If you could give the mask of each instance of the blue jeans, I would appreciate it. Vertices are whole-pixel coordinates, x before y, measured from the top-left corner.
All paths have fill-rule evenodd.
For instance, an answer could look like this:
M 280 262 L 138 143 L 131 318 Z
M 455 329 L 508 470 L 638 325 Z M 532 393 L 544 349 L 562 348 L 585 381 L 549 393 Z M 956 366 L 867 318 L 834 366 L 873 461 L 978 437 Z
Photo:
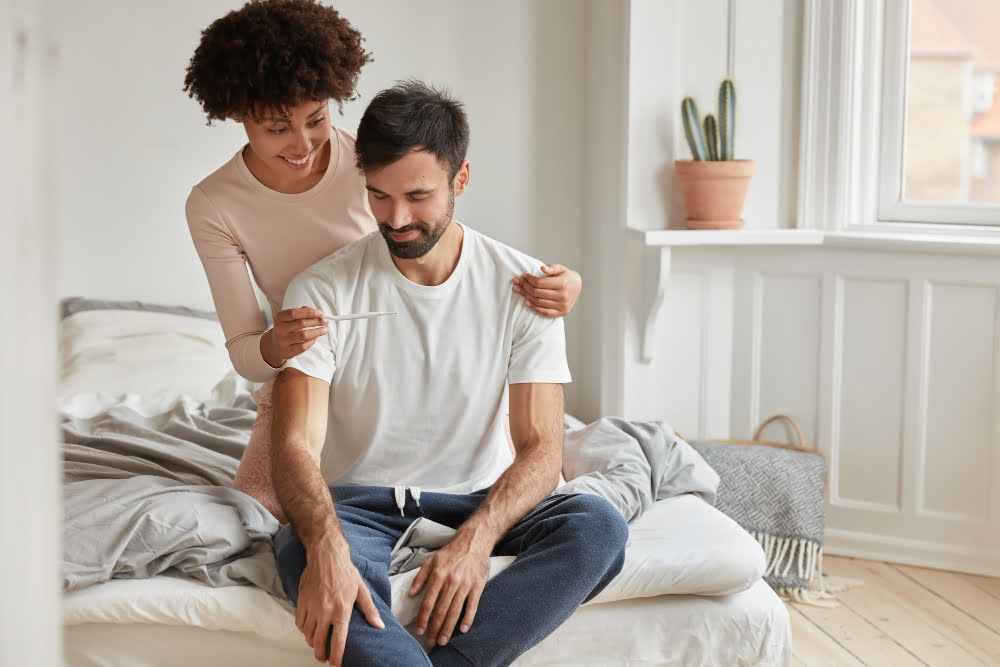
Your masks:
M 330 486 L 340 523 L 350 547 L 352 561 L 368 586 L 386 628 L 382 630 L 370 626 L 355 604 L 349 626 L 343 665 L 412 666 L 417 665 L 506 665 L 550 634 L 582 604 L 598 594 L 622 569 L 628 529 L 621 515 L 605 499 L 591 495 L 557 495 L 546 498 L 502 537 L 492 554 L 517 556 L 514 562 L 486 584 L 474 622 L 467 633 L 453 631 L 447 646 L 436 646 L 428 654 L 393 616 L 388 571 L 392 547 L 410 524 L 419 516 L 456 529 L 477 509 L 486 496 L 486 490 L 467 495 L 423 492 L 418 506 L 408 493 L 402 517 L 391 487 Z M 306 551 L 289 524 L 284 525 L 275 538 L 278 569 L 285 592 L 297 605 L 299 581 L 306 562 Z

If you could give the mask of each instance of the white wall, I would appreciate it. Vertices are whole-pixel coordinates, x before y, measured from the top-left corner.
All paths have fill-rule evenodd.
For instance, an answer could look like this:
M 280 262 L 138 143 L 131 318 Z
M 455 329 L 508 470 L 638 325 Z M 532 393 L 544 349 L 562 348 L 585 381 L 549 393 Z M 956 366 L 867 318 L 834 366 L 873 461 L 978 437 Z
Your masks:
M 191 186 L 231 157 L 246 140 L 240 127 L 230 121 L 207 127 L 199 106 L 181 91 L 185 69 L 202 30 L 214 19 L 243 4 L 240 0 L 180 0 L 157 2 L 51 0 L 59 52 L 52 87 L 59 105 L 52 107 L 47 125 L 61 155 L 52 168 L 52 189 L 58 235 L 58 295 L 133 299 L 211 307 L 210 293 L 187 230 L 182 207 Z M 465 3 L 451 0 L 425 2 L 341 0 L 334 5 L 362 32 L 375 59 L 361 73 L 358 101 L 347 104 L 337 123 L 353 130 L 371 95 L 401 78 L 414 77 L 448 87 L 466 102 L 472 129 L 470 152 L 472 187 L 457 202 L 457 217 L 485 233 L 543 259 L 581 269 L 584 5 L 570 0 Z M 572 315 L 567 326 L 571 368 L 579 368 L 579 316 Z M 572 406 L 574 386 L 567 391 Z
M 585 35 L 586 34 L 583 163 L 583 238 L 584 289 L 577 309 L 583 324 L 579 370 L 575 370 L 574 386 L 578 397 L 575 414 L 583 419 L 592 420 L 603 414 L 620 413 L 619 400 L 622 393 L 622 365 L 619 353 L 622 321 L 620 309 L 623 269 L 621 261 L 625 222 L 625 196 L 628 180 L 627 153 L 621 148 L 627 144 L 628 84 L 628 3 L 586 0 Z
M 638 347 L 644 296 L 650 280 L 643 270 L 645 250 L 624 242 L 625 226 L 638 229 L 682 229 L 684 214 L 673 162 L 690 157 L 678 113 L 683 96 L 694 95 L 703 113 L 715 108 L 719 82 L 730 72 L 737 85 L 736 155 L 754 159 L 757 165 L 744 211 L 747 229 L 773 229 L 794 226 L 798 142 L 797 136 L 799 105 L 800 10 L 795 0 L 758 0 L 748 3 L 719 0 L 632 0 L 624 5 L 623 51 L 624 103 L 617 128 L 605 128 L 610 135 L 625 134 L 616 155 L 600 155 L 601 161 L 623 160 L 625 174 L 620 197 L 605 209 L 618 211 L 618 217 L 603 223 L 618 230 L 618 243 L 605 239 L 599 261 L 603 267 L 616 267 L 620 275 L 605 274 L 604 280 L 619 281 L 613 292 L 604 296 L 603 391 L 591 416 L 613 413 L 639 417 L 665 417 L 685 434 L 726 434 L 730 427 L 730 363 L 732 355 L 732 263 L 712 262 L 710 270 L 698 263 L 707 259 L 696 251 L 684 252 L 674 265 L 674 277 L 663 311 L 663 326 L 675 336 L 650 365 L 640 363 Z M 609 76 L 589 67 L 586 74 L 588 86 L 610 85 Z M 587 271 L 593 271 L 596 263 L 588 256 Z
M 629 13 L 628 116 L 628 226 L 640 229 L 682 229 L 684 213 L 674 172 L 674 159 L 691 159 L 680 121 L 681 100 L 688 95 L 694 97 L 701 113 L 716 113 L 719 82 L 728 75 L 734 78 L 737 92 L 735 147 L 736 157 L 755 160 L 755 168 L 743 213 L 748 229 L 794 228 L 795 174 L 797 170 L 800 39 L 801 10 L 799 0 L 756 0 L 750 3 L 731 0 L 631 0 Z M 733 14 L 733 33 L 729 33 L 730 7 Z
M 0 329 L 0 423 L 4 424 L 0 444 L 0 526 L 0 664 L 47 667 L 59 664 L 61 651 L 60 606 L 60 466 L 53 406 L 55 327 L 52 230 L 40 183 L 51 157 L 38 111 L 47 101 L 43 86 L 46 63 L 46 37 L 40 4 L 29 0 L 0 3 L 0 143 L 4 148 L 0 157 L 0 284 L 5 285 L 5 323 Z
M 570 363 L 578 381 L 568 387 L 568 408 L 587 418 L 624 411 L 623 387 L 636 352 L 627 341 L 634 332 L 637 291 L 623 285 L 623 227 L 679 227 L 683 216 L 673 176 L 673 159 L 688 156 L 676 114 L 682 96 L 691 93 L 708 106 L 726 69 L 730 47 L 739 89 L 737 150 L 758 162 L 745 213 L 750 228 L 789 226 L 795 190 L 782 175 L 795 174 L 797 111 L 797 3 L 792 0 L 759 0 L 752 11 L 735 2 L 733 46 L 729 47 L 727 1 L 647 0 L 587 3 L 572 1 L 488 3 L 343 0 L 335 5 L 364 33 L 375 60 L 361 73 L 360 99 L 347 105 L 340 124 L 353 128 L 371 94 L 401 77 L 415 76 L 447 85 L 466 100 L 472 121 L 473 188 L 459 200 L 458 216 L 501 240 L 580 270 L 585 280 L 583 301 L 567 323 Z M 239 0 L 180 0 L 170 3 L 53 0 L 54 31 L 60 50 L 52 88 L 60 100 L 73 101 L 73 115 L 54 106 L 47 124 L 60 148 L 53 186 L 58 234 L 58 293 L 211 306 L 210 295 L 183 219 L 183 203 L 191 185 L 229 158 L 245 138 L 232 122 L 206 126 L 197 104 L 181 92 L 184 70 L 201 31 L 211 20 L 240 5 Z M 624 317 L 616 308 L 623 296 L 631 309 Z M 642 383 L 630 379 L 632 393 L 643 393 Z M 137 28 L 156 25 L 153 34 Z

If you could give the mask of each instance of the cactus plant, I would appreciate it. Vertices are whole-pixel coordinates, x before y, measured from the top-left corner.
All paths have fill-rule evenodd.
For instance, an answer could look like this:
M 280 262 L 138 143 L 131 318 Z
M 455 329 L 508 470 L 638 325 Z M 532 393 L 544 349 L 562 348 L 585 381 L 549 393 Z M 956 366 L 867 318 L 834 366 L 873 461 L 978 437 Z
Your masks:
M 704 120 L 704 133 L 706 138 L 707 148 L 707 161 L 719 161 L 718 142 L 719 136 L 715 117 L 711 114 L 707 114 Z
M 701 124 L 697 106 L 692 96 L 685 97 L 682 102 L 682 118 L 687 140 L 695 161 L 732 161 L 734 156 L 735 106 L 736 102 L 735 85 L 729 77 L 720 83 L 718 98 L 718 118 L 709 113 Z
M 697 161 L 703 161 L 707 159 L 707 149 L 705 144 L 705 140 L 699 120 L 698 110 L 695 102 L 692 97 L 685 97 L 682 102 L 682 116 L 687 140 L 692 152 L 693 159 Z
M 725 161 L 734 160 L 733 148 L 735 121 L 735 91 L 734 82 L 729 78 L 725 78 L 720 85 L 718 99 L 719 141 L 719 159 Z

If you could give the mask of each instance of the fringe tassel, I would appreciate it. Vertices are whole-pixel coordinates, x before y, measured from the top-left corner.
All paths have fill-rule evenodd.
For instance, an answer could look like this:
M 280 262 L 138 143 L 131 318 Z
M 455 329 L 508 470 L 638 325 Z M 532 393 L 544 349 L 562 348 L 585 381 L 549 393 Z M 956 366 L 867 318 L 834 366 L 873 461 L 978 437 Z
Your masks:
M 797 578 L 806 580 L 808 584 L 806 588 L 774 588 L 775 592 L 784 599 L 791 601 L 823 607 L 834 607 L 838 605 L 835 594 L 863 584 L 862 580 L 844 577 L 829 576 L 822 573 L 823 557 L 822 545 L 804 539 L 782 538 L 759 532 L 751 532 L 752 536 L 760 543 L 765 555 L 766 566 L 764 576 L 787 576 L 794 564 Z

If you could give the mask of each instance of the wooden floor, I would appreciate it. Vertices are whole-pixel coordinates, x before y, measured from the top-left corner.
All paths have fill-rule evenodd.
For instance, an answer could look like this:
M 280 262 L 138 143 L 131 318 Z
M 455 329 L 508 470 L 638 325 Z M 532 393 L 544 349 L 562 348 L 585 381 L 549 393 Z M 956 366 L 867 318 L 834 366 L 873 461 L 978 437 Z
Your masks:
M 823 569 L 827 574 L 863 579 L 864 585 L 839 594 L 840 607 L 830 609 L 792 603 L 788 604 L 793 630 L 793 664 L 815 666 L 841 665 L 898 666 L 921 665 L 956 667 L 968 665 L 1000 665 L 1000 579 L 859 559 L 825 556 Z

